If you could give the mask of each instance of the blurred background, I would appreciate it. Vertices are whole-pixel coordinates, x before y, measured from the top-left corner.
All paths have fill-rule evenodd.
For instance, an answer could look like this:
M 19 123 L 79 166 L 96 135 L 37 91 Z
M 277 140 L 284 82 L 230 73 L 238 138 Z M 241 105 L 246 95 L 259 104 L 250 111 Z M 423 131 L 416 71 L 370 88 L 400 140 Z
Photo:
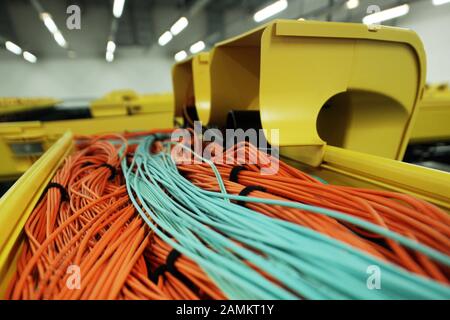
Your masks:
M 361 22 L 373 5 L 383 10 L 408 3 L 408 12 L 399 17 L 382 22 L 381 24 L 409 28 L 417 32 L 423 41 L 427 55 L 427 82 L 447 82 L 450 77 L 450 43 L 448 35 L 450 28 L 450 4 L 443 0 L 391 1 L 295 0 L 289 0 L 287 8 L 266 20 L 256 23 L 254 16 L 256 12 L 275 1 L 252 0 L 125 0 L 122 12 L 113 13 L 114 1 L 110 0 L 31 0 L 0 0 L 0 96 L 49 96 L 68 101 L 72 99 L 87 100 L 97 98 L 113 90 L 128 88 L 141 93 L 164 92 L 172 90 L 171 67 L 175 61 L 175 54 L 179 60 L 190 54 L 191 45 L 198 43 L 194 51 L 208 50 L 215 43 L 246 31 L 275 18 L 303 19 L 348 22 Z M 69 30 L 66 24 L 69 17 L 67 10 L 73 4 L 80 8 L 80 29 Z M 21 54 L 17 55 L 5 48 L 8 41 L 32 54 L 32 64 Z M 109 48 L 114 52 L 107 57 L 106 53 L 109 39 L 112 43 Z M 178 30 L 169 31 L 178 20 Z

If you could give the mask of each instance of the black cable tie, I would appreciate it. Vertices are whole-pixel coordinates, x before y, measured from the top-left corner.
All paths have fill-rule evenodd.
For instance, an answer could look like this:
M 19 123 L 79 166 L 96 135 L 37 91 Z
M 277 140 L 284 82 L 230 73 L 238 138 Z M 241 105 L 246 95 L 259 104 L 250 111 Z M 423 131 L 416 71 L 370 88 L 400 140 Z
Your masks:
M 178 251 L 174 249 L 172 249 L 168 256 L 167 255 L 166 262 L 167 270 L 174 275 L 179 272 L 174 265 L 177 260 L 181 255 L 182 254 Z
M 167 267 L 164 263 L 163 265 L 161 265 L 154 270 L 154 272 L 150 272 L 149 277 L 152 282 L 156 284 L 158 283 L 158 281 L 159 277 L 164 275 L 165 274 L 163 273 L 167 271 Z
M 53 188 L 57 188 L 60 192 L 62 201 L 68 201 L 69 199 L 69 195 L 65 187 L 64 186 L 60 184 L 55 182 L 52 182 L 48 184 L 43 194 L 45 194 L 49 189 Z
M 195 292 L 196 288 L 195 284 L 175 267 L 175 263 L 180 256 L 182 256 L 180 252 L 174 249 L 173 248 L 166 258 L 166 266 L 165 264 L 166 269 L 165 270 L 169 272 L 188 287 L 191 291 Z
M 82 168 L 95 164 L 92 162 L 88 161 L 84 163 L 81 165 Z
M 164 276 L 164 272 L 169 272 L 175 277 L 183 283 L 191 290 L 194 292 L 197 290 L 195 284 L 184 275 L 175 267 L 175 263 L 182 254 L 178 251 L 173 248 L 166 258 L 166 263 L 158 266 L 152 273 L 148 267 L 148 277 L 153 283 L 157 284 L 160 276 Z
M 240 191 L 239 196 L 248 196 L 251 192 L 256 191 L 261 191 L 265 192 L 267 190 L 264 187 L 256 185 L 249 185 L 251 186 L 247 186 Z M 237 200 L 237 204 L 245 207 L 245 201 L 239 200 L 238 202 Z
M 236 183 L 238 182 L 238 176 L 239 172 L 247 169 L 243 166 L 234 166 L 231 171 L 229 176 L 229 180 Z
M 111 174 L 110 175 L 109 180 L 113 180 L 115 178 L 116 174 L 116 168 L 113 166 L 107 163 L 104 163 L 100 165 L 99 164 L 98 168 L 102 167 L 106 167 L 110 170 Z

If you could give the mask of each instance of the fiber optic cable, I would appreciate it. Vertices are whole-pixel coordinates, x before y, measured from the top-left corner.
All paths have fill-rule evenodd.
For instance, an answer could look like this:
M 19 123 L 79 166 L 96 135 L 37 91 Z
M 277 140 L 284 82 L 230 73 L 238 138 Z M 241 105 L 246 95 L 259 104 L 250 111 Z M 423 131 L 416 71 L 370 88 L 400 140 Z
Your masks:
M 126 299 L 271 298 L 282 299 L 305 298 L 321 299 L 364 298 L 401 299 L 441 299 L 449 297 L 449 288 L 425 277 L 448 283 L 448 216 L 439 209 L 423 201 L 404 195 L 374 190 L 325 185 L 316 177 L 312 177 L 279 161 L 280 169 L 277 174 L 261 177 L 257 172 L 271 157 L 246 144 L 237 144 L 228 152 L 205 159 L 199 164 L 177 166 L 173 142 L 166 142 L 172 129 L 159 134 L 154 131 L 91 137 L 78 137 L 78 151 L 69 157 L 49 185 L 45 194 L 28 220 L 25 229 L 27 239 L 7 296 L 16 299 Z M 65 272 L 70 264 L 80 265 L 84 273 L 82 290 L 72 290 L 65 285 L 69 277 Z M 217 157 L 236 158 L 241 148 L 245 155 L 258 155 L 265 159 L 256 165 L 236 166 L 246 163 L 221 164 Z M 382 269 L 382 290 L 368 290 L 366 267 L 374 265 Z M 195 157 L 199 157 L 187 147 L 180 145 Z M 373 240 L 386 240 L 389 246 Z M 239 196 L 245 188 L 248 196 Z M 433 232 L 422 225 L 433 226 Z M 233 170 L 233 181 L 228 180 Z
M 450 248 L 448 237 L 450 231 L 448 215 L 438 208 L 412 197 L 396 193 L 326 185 L 310 179 L 305 179 L 304 174 L 293 168 L 289 168 L 280 161 L 281 168 L 276 175 L 262 175 L 255 171 L 250 166 L 233 168 L 239 169 L 239 182 L 227 180 L 227 191 L 232 189 L 231 193 L 238 194 L 247 187 L 258 186 L 261 190 L 255 190 L 253 194 L 280 200 L 287 199 L 326 208 L 339 210 L 366 219 L 371 222 L 382 225 L 414 239 L 418 239 L 435 249 L 448 255 Z M 407 252 L 395 242 L 388 241 L 388 245 L 392 246 L 393 251 L 388 251 L 385 247 L 363 238 L 359 241 L 343 232 L 344 226 L 322 216 L 312 216 L 306 211 L 299 211 L 294 209 L 278 208 L 257 203 L 249 202 L 247 205 L 261 212 L 286 220 L 307 226 L 357 247 L 377 256 L 383 255 L 389 260 L 419 274 L 430 277 L 448 284 L 448 268 L 444 267 L 442 272 L 426 256 L 420 255 L 415 256 Z M 181 172 L 197 185 L 212 191 L 218 191 L 216 175 L 207 164 L 179 165 Z M 224 165 L 221 160 L 217 166 L 221 174 L 222 179 L 226 180 L 230 175 L 233 165 Z M 246 149 L 246 153 L 256 152 L 251 145 L 244 144 L 239 147 Z M 229 156 L 227 160 L 236 161 L 234 146 L 232 152 L 224 152 Z M 411 207 L 390 199 L 399 199 L 411 205 Z M 381 238 L 376 234 L 367 235 L 371 238 Z M 359 229 L 358 233 L 368 234 Z
M 415 275 L 368 255 L 345 244 L 298 225 L 265 216 L 224 200 L 229 199 L 290 206 L 335 217 L 376 232 L 424 252 L 448 265 L 448 257 L 388 230 L 338 212 L 292 202 L 233 196 L 225 193 L 221 185 L 221 193 L 206 191 L 198 188 L 180 175 L 170 154 L 170 144 L 164 143 L 165 151 L 154 154 L 149 152 L 154 141 L 168 139 L 167 135 L 155 135 L 147 138 L 139 144 L 130 167 L 124 160 L 122 165 L 131 199 L 143 218 L 158 236 L 202 267 L 205 271 L 230 298 L 382 298 L 440 298 L 449 297 L 449 289 L 437 283 Z M 381 292 L 368 290 L 365 281 L 367 265 L 379 265 L 383 270 L 384 288 Z
M 6 297 L 10 299 L 193 299 L 214 297 L 219 298 L 224 296 L 195 264 L 184 257 L 177 257 L 171 247 L 157 240 L 136 212 L 129 200 L 120 170 L 119 163 L 127 155 L 127 141 L 119 134 L 92 138 L 84 137 L 78 145 L 80 149 L 68 157 L 49 185 L 44 195 L 30 216 L 25 226 L 26 239 L 17 266 L 17 270 L 10 283 Z M 171 261 L 176 267 L 169 265 L 168 270 L 153 282 L 150 278 L 161 264 L 162 254 L 173 257 Z M 72 266 L 79 267 L 79 287 L 74 288 L 67 285 L 71 275 L 65 273 Z M 190 288 L 180 278 L 194 279 L 195 283 Z

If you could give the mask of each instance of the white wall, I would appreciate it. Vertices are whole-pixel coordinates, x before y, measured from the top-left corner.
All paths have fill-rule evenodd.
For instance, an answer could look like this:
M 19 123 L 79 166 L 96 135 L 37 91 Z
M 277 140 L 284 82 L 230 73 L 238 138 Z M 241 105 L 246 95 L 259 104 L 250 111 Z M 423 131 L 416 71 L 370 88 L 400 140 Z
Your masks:
M 154 43 L 151 48 L 117 46 L 114 63 L 107 63 L 104 58 L 105 48 L 111 25 L 111 13 L 107 6 L 90 6 L 82 13 L 81 30 L 68 30 L 64 28 L 66 1 L 48 1 L 45 5 L 55 18 L 55 22 L 62 28 L 63 33 L 71 47 L 79 56 L 75 59 L 69 59 L 65 50 L 59 47 L 48 32 L 29 3 L 26 2 L 12 6 L 11 17 L 21 45 L 38 56 L 38 63 L 32 65 L 6 51 L 0 45 L 0 96 L 50 96 L 60 98 L 94 98 L 99 97 L 115 89 L 132 89 L 140 93 L 166 92 L 172 90 L 171 69 L 174 62 L 173 54 L 182 49 L 188 49 L 191 44 L 202 39 L 207 32 L 204 13 L 197 14 L 195 23 L 191 23 L 187 31 L 163 48 Z M 182 13 L 173 7 L 161 5 L 151 10 L 151 21 L 143 27 L 156 38 Z M 35 31 L 30 37 L 30 30 Z
M 450 82 L 450 4 L 446 4 L 439 6 L 433 6 L 430 0 L 424 0 L 411 5 L 410 14 L 398 20 L 398 26 L 410 28 L 416 32 L 421 38 L 424 45 L 427 57 L 427 81 L 432 82 Z
M 76 97 L 91 98 L 99 97 L 115 89 L 132 89 L 140 93 L 147 93 L 171 91 L 171 67 L 174 61 L 167 56 L 153 52 L 143 53 L 142 50 L 122 49 L 122 53 L 118 52 L 113 63 L 108 63 L 100 57 L 71 59 L 67 58 L 53 58 L 43 59 L 35 64 L 26 63 L 23 59 L 14 57 L 10 59 L 0 59 L 0 96 L 50 96 L 58 98 L 72 98 Z

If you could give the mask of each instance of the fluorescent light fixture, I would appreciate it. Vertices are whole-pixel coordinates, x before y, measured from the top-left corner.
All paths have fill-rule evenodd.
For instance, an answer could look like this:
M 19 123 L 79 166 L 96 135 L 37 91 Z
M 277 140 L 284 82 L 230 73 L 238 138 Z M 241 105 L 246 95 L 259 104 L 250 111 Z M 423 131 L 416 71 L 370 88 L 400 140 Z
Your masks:
M 197 53 L 205 49 L 205 43 L 203 41 L 199 41 L 190 46 L 190 52 L 193 54 Z
M 105 57 L 107 62 L 112 62 L 114 60 L 114 56 L 113 52 L 107 51 L 106 53 L 106 57 Z
M 288 3 L 287 0 L 279 0 L 260 10 L 254 14 L 254 19 L 256 22 L 260 22 L 284 10 L 288 7 Z
M 188 20 L 186 17 L 182 17 L 176 21 L 170 29 L 170 31 L 174 37 L 175 36 L 177 35 L 188 26 Z
M 362 20 L 364 24 L 374 24 L 389 20 L 405 15 L 409 12 L 409 6 L 408 4 L 404 4 L 393 8 L 381 11 L 365 16 Z
M 158 42 L 160 46 L 164 46 L 172 40 L 173 37 L 171 33 L 172 32 L 166 31 L 159 37 Z
M 448 3 L 450 2 L 450 0 L 432 0 L 432 4 L 436 6 L 437 6 Z
M 120 18 L 123 12 L 124 4 L 125 4 L 125 0 L 114 0 L 113 7 L 113 13 L 114 17 L 119 18 Z
M 53 34 L 59 31 L 55 23 L 50 14 L 46 13 L 42 13 L 41 16 L 41 18 L 43 21 L 48 30 Z
M 347 8 L 350 10 L 357 8 L 359 5 L 359 0 L 348 0 L 346 3 Z
M 116 44 L 111 40 L 110 39 L 107 43 L 107 51 L 110 52 L 114 53 L 114 52 L 116 48 Z
M 58 31 L 53 34 L 55 40 L 58 44 L 60 46 L 64 48 L 66 48 L 67 47 L 67 43 L 65 39 L 61 33 L 61 32 Z
M 17 45 L 10 41 L 6 41 L 5 44 L 6 49 L 13 53 L 17 55 L 20 55 L 22 53 L 22 49 Z
M 176 53 L 174 57 L 177 62 L 181 61 L 187 58 L 187 54 L 186 51 L 183 50 Z
M 49 13 L 44 12 L 40 14 L 40 16 L 48 30 L 52 33 L 55 40 L 58 44 L 60 46 L 64 48 L 67 48 L 67 43 L 61 32 L 58 29 L 54 21 Z
M 36 63 L 37 59 L 37 57 L 30 53 L 31 52 L 26 51 L 22 53 L 24 54 L 23 55 L 24 59 L 31 63 Z

